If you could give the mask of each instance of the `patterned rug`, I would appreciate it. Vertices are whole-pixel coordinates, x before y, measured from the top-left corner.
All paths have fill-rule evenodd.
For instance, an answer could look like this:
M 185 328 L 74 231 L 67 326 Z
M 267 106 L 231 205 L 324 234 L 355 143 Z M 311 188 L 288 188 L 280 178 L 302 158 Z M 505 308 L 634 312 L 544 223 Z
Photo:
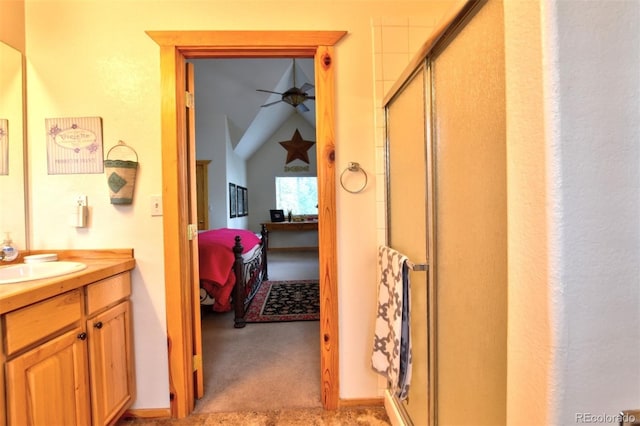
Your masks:
M 245 317 L 247 323 L 263 322 L 273 322 L 319 320 L 319 284 L 317 280 L 296 280 L 292 281 L 267 281 L 263 282 L 250 305 Z

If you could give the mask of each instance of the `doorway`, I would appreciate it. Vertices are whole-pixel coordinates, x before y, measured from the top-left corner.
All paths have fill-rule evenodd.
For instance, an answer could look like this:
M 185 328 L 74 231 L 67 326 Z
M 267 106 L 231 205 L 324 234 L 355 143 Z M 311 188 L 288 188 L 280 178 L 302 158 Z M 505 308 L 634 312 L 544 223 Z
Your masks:
M 265 57 L 313 57 L 315 65 L 316 100 L 317 116 L 318 190 L 320 290 L 321 392 L 322 405 L 326 409 L 337 409 L 339 404 L 338 366 L 337 241 L 336 230 L 335 191 L 336 185 L 334 131 L 334 46 L 347 32 L 340 31 L 159 31 L 147 33 L 160 47 L 162 131 L 164 239 L 165 277 L 171 410 L 172 417 L 181 418 L 191 413 L 195 405 L 194 386 L 194 372 L 198 367 L 198 360 L 194 358 L 193 318 L 194 296 L 193 252 L 195 243 L 189 236 L 192 229 L 189 222 L 189 180 L 195 180 L 190 174 L 188 163 L 187 119 L 185 109 L 187 101 L 185 64 L 187 59 L 198 58 Z
M 187 114 L 195 116 L 195 161 L 210 161 L 210 179 L 208 186 L 211 204 L 198 203 L 198 226 L 202 215 L 210 219 L 205 231 L 223 228 L 245 229 L 258 234 L 263 223 L 270 220 L 270 209 L 292 207 L 296 214 L 317 214 L 316 144 L 307 151 L 307 158 L 285 163 L 287 151 L 278 141 L 289 140 L 295 129 L 311 142 L 316 140 L 315 105 L 312 99 L 306 100 L 299 108 L 281 101 L 274 105 L 272 93 L 282 94 L 291 87 L 303 87 L 313 95 L 314 71 L 313 58 L 217 58 L 213 59 L 189 59 L 188 64 L 193 64 L 194 102 Z M 194 328 L 200 328 L 202 345 L 202 390 L 198 386 L 194 414 L 224 411 L 257 411 L 294 406 L 320 407 L 319 357 L 319 321 L 302 321 L 249 324 L 241 330 L 234 328 L 233 309 L 221 313 L 222 303 L 201 305 L 199 325 L 194 317 Z M 269 236 L 268 283 L 263 283 L 251 309 L 262 306 L 260 295 L 273 283 L 283 281 L 318 280 L 317 223 L 316 231 L 292 232 L 271 232 Z M 248 188 L 250 209 L 244 210 L 239 205 L 231 215 L 228 186 L 230 182 Z M 196 192 L 200 194 L 205 183 L 197 180 Z M 199 240 L 206 239 L 206 233 L 198 236 Z M 275 92 L 265 93 L 265 88 Z

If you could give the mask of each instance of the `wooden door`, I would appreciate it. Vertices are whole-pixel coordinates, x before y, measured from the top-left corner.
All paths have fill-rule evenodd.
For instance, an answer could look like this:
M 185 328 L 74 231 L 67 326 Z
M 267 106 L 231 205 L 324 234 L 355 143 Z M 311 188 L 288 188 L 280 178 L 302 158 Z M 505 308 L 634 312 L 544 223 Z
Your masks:
M 198 235 L 196 230 L 199 229 L 198 222 L 198 206 L 196 174 L 196 145 L 195 122 L 195 80 L 193 63 L 186 62 L 186 84 L 187 102 L 185 102 L 186 110 L 186 154 L 188 179 L 187 180 L 189 235 L 190 266 L 189 275 L 191 286 L 190 299 L 193 303 L 192 312 L 192 320 L 193 340 L 192 345 L 194 377 L 194 398 L 201 398 L 204 394 L 204 378 L 202 364 L 202 346 L 201 317 L 199 291 Z
M 106 425 L 112 423 L 135 398 L 135 378 L 133 372 L 133 361 L 131 310 L 130 301 L 125 301 L 94 317 L 87 322 L 87 328 L 91 377 L 92 413 L 93 425 Z
M 49 341 L 26 353 L 6 363 L 8 425 L 87 425 L 91 423 L 90 414 L 89 385 L 87 366 L 86 333 L 79 327 Z
M 504 41 L 502 13 L 502 2 L 489 0 L 467 20 L 433 58 L 432 66 L 434 95 L 433 112 L 434 175 L 435 185 L 435 252 L 437 384 L 435 395 L 438 424 L 477 425 L 506 424 L 507 346 L 507 264 L 506 153 Z
M 419 69 L 401 92 L 386 107 L 387 120 L 388 202 L 388 245 L 406 255 L 415 264 L 427 263 L 427 170 L 425 108 L 425 70 L 424 66 Z M 413 423 L 417 425 L 427 425 L 429 420 L 428 377 L 428 321 L 427 298 L 427 271 L 411 271 L 409 276 L 411 285 L 410 302 L 411 309 L 410 321 L 412 353 L 412 377 L 408 398 L 400 403 Z
M 197 220 L 198 230 L 209 230 L 209 218 L 208 195 L 208 166 L 211 160 L 196 160 L 196 184 L 197 206 Z

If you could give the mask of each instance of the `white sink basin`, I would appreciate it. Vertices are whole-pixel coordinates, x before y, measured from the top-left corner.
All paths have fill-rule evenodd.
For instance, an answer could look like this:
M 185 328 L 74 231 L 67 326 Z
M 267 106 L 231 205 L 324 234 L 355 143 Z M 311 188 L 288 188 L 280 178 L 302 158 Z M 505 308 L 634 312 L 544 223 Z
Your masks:
M 8 284 L 54 277 L 80 271 L 86 268 L 86 264 L 79 262 L 59 261 L 48 262 L 24 264 L 24 263 L 12 265 L 4 267 L 0 267 L 0 284 Z

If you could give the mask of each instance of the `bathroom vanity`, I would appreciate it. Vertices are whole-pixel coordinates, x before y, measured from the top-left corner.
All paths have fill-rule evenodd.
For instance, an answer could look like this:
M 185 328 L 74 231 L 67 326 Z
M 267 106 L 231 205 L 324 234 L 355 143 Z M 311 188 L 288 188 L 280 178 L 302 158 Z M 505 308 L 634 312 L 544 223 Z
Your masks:
M 4 365 L 0 372 L 0 414 L 0 425 L 54 424 L 67 425 L 101 425 L 114 424 L 135 399 L 135 379 L 133 362 L 131 304 L 131 271 L 135 265 L 132 250 L 110 250 L 106 251 L 58 251 L 61 260 L 71 260 L 86 263 L 87 269 L 57 277 L 0 286 L 0 361 Z

